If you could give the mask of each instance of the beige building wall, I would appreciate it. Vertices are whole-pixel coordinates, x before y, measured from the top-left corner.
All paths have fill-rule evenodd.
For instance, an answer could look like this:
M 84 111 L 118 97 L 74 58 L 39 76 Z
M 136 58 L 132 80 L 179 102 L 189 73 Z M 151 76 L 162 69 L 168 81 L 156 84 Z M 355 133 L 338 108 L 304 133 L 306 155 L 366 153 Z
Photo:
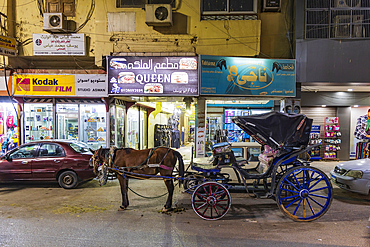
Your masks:
M 160 55 L 157 53 L 171 53 L 175 55 L 179 52 L 185 52 L 198 54 L 228 56 L 243 56 L 254 57 L 259 55 L 260 51 L 261 20 L 238 20 L 200 21 L 200 2 L 196 0 L 182 1 L 178 8 L 173 10 L 173 27 L 157 27 L 149 26 L 145 23 L 146 17 L 145 9 L 137 8 L 116 8 L 116 0 L 95 1 L 95 8 L 91 18 L 86 20 L 91 7 L 92 0 L 76 0 L 76 16 L 66 18 L 75 22 L 78 27 L 87 20 L 86 24 L 79 32 L 87 35 L 87 56 L 94 56 L 96 65 L 101 66 L 102 57 L 114 53 L 126 53 L 140 55 Z M 32 42 L 30 42 L 33 33 L 47 33 L 43 30 L 43 19 L 37 4 L 38 1 L 17 0 L 15 4 L 16 12 L 16 36 L 19 43 L 19 56 L 32 56 Z M 108 32 L 108 26 L 113 24 L 107 22 L 107 13 L 118 13 L 116 12 L 134 13 L 126 25 L 134 28 L 134 31 L 116 32 Z M 8 9 L 4 7 L 4 12 Z

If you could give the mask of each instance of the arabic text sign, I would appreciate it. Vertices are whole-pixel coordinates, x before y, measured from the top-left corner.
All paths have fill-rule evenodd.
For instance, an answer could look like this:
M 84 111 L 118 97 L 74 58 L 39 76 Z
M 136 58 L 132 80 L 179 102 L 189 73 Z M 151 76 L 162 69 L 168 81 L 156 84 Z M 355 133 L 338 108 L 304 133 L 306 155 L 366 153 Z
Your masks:
M 74 75 L 53 75 L 45 74 L 41 75 L 33 74 L 17 74 L 13 76 L 13 95 L 18 96 L 29 96 L 33 95 L 44 96 L 42 95 L 51 96 L 71 96 L 75 95 L 75 79 Z
M 107 91 L 108 92 L 106 80 L 106 75 L 104 74 L 76 74 L 75 76 L 76 96 L 95 97 L 107 97 L 108 95 Z
M 198 96 L 198 74 L 197 57 L 107 57 L 107 58 L 108 84 L 108 92 L 112 95 L 134 95 L 157 96 L 161 95 L 172 96 L 181 96 L 185 95 Z
M 14 38 L 3 36 L 0 35 L 0 55 L 2 55 L 9 56 L 7 55 L 15 56 L 16 54 L 16 42 Z
M 281 59 L 261 59 L 255 58 L 227 57 L 200 55 L 201 71 L 201 82 L 200 95 L 210 95 L 259 96 L 295 96 L 295 60 Z
M 33 34 L 33 55 L 78 55 L 85 56 L 85 34 L 67 34 L 69 35 L 61 34 Z

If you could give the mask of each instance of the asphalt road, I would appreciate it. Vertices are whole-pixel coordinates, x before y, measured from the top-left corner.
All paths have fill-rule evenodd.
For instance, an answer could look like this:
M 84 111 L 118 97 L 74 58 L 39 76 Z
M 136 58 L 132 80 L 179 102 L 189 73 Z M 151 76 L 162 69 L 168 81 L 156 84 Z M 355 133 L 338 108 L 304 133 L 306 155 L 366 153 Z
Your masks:
M 344 191 L 334 186 L 334 199 L 328 212 L 318 220 L 311 222 L 295 222 L 284 216 L 272 199 L 252 199 L 245 193 L 231 193 L 232 201 L 231 209 L 225 217 L 217 221 L 208 221 L 200 219 L 191 208 L 190 194 L 182 193 L 182 189 L 176 187 L 174 202 L 180 211 L 169 214 L 159 213 L 166 200 L 165 197 L 154 199 L 142 198 L 129 191 L 130 207 L 125 211 L 116 211 L 121 202 L 121 197 L 117 181 L 109 181 L 107 185 L 100 187 L 97 181 L 93 180 L 72 190 L 61 189 L 57 184 L 44 184 L 0 185 L 0 246 L 299 246 L 370 246 L 370 197 Z M 148 181 L 130 180 L 130 186 L 133 190 L 146 196 L 157 196 L 166 192 L 164 181 Z M 323 169 L 331 170 L 327 165 Z

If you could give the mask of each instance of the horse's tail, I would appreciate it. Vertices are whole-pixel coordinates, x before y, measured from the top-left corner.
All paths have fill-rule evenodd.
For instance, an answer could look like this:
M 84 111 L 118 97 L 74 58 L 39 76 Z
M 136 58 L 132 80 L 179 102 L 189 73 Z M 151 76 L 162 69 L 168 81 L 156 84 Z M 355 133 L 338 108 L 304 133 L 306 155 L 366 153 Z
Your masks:
M 177 158 L 179 162 L 179 177 L 180 175 L 179 184 L 180 187 L 183 182 L 184 174 L 184 164 L 182 155 L 177 151 L 173 150 L 174 154 Z

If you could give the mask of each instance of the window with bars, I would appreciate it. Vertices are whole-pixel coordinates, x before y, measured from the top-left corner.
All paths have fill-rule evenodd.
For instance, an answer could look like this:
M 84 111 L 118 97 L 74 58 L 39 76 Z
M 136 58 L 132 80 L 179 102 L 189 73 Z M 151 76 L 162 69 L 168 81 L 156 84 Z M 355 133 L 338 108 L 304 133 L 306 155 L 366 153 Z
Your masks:
M 171 8 L 175 8 L 176 4 L 176 1 L 174 0 L 116 0 L 116 7 L 119 8 L 144 8 L 145 6 L 145 4 L 171 4 Z
M 370 0 L 306 0 L 305 19 L 305 39 L 357 39 L 370 38 Z
M 213 16 L 215 20 L 224 19 L 232 19 L 230 20 L 237 19 L 250 19 L 243 16 L 244 15 L 253 15 L 257 14 L 257 0 L 202 0 L 201 3 L 202 20 L 209 19 Z

